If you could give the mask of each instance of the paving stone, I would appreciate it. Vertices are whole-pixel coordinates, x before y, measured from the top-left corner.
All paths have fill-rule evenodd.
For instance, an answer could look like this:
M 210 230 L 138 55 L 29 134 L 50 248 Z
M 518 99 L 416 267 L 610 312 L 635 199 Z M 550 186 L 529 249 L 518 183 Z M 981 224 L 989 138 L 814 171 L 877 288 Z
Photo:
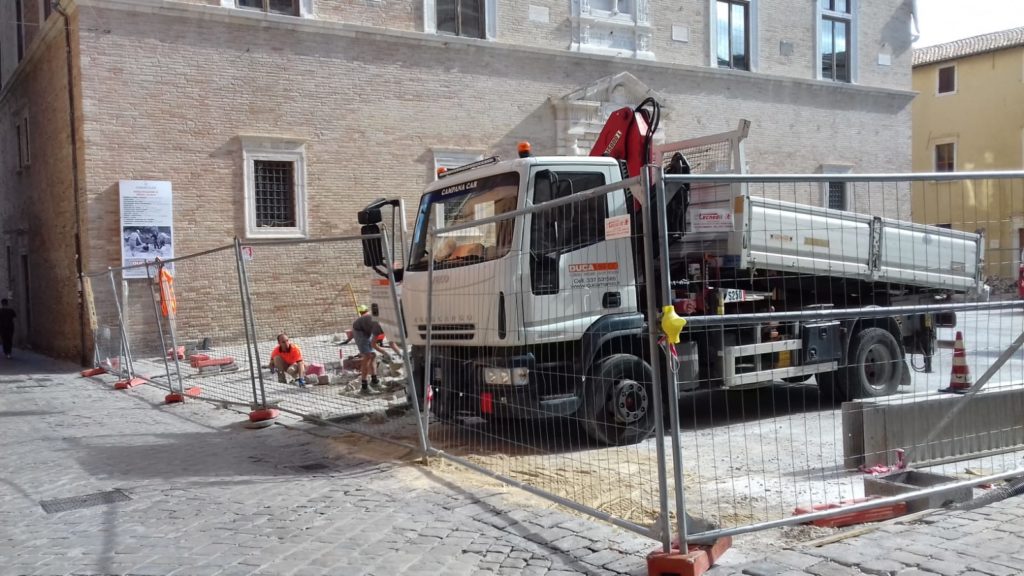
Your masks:
M 891 559 L 875 559 L 864 563 L 859 566 L 860 570 L 865 573 L 880 576 L 892 576 L 907 568 L 907 566 Z
M 848 543 L 838 543 L 827 545 L 817 549 L 809 554 L 823 557 L 835 563 L 841 564 L 845 566 L 855 566 L 866 561 L 870 560 L 873 556 L 872 552 L 864 549 L 860 549 L 853 545 Z
M 741 573 L 748 576 L 778 576 L 791 569 L 781 564 L 769 561 L 764 561 L 742 566 Z
M 948 559 L 936 560 L 938 559 L 931 559 L 920 564 L 919 568 L 923 570 L 944 576 L 958 576 L 963 572 L 967 571 L 968 566 L 960 561 Z
M 981 561 L 975 561 L 970 564 L 970 568 L 978 572 L 991 576 L 1018 576 L 1021 572 L 1020 568 L 1014 568 L 993 562 Z M 1022 566 L 1020 563 L 1018 566 Z
M 582 551 L 589 551 L 587 548 L 591 541 L 575 535 L 571 535 L 555 541 L 550 544 L 552 548 L 565 552 Z
M 602 550 L 580 558 L 581 561 L 597 567 L 602 567 L 621 558 L 621 554 L 617 552 L 609 550 Z
M 816 576 L 856 576 L 861 574 L 861 572 L 846 566 L 832 562 L 826 560 L 810 566 L 805 570 L 808 574 L 812 574 Z
M 794 550 L 782 550 L 772 555 L 772 560 L 779 562 L 779 563 L 792 568 L 803 569 L 821 561 L 820 558 Z
M 917 566 L 929 559 L 925 556 L 923 556 L 909 552 L 900 550 L 888 553 L 888 558 L 903 565 L 911 567 Z

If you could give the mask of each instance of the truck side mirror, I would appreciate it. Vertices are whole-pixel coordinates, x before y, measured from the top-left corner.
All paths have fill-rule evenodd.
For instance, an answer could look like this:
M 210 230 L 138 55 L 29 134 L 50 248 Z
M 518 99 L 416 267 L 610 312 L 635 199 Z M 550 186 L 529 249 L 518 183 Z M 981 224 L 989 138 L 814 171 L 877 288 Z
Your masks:
M 364 266 L 371 267 L 383 266 L 385 262 L 382 239 L 378 236 L 374 238 L 368 238 L 365 236 L 374 235 L 379 235 L 381 232 L 380 227 L 375 224 L 368 224 L 361 227 L 363 258 Z

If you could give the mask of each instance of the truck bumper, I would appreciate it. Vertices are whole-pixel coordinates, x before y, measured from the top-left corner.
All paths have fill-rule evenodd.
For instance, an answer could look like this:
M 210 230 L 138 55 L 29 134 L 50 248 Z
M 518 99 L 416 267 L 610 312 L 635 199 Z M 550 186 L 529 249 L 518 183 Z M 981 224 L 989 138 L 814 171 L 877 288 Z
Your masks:
M 571 415 L 579 408 L 580 400 L 576 394 L 544 395 L 540 393 L 542 387 L 541 376 L 534 370 L 535 360 L 532 354 L 472 360 L 457 357 L 457 354 L 445 355 L 435 351 L 431 358 L 431 368 L 427 372 L 434 396 L 431 408 L 439 417 L 454 419 L 476 418 L 485 420 L 505 418 L 532 419 Z M 484 378 L 485 368 L 500 371 L 527 370 L 528 378 L 525 383 L 490 384 Z

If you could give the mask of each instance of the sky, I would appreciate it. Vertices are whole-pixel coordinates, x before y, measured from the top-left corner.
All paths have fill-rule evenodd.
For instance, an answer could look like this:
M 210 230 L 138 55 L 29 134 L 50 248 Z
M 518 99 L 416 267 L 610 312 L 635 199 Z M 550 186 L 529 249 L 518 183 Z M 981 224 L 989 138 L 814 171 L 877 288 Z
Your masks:
M 918 48 L 997 31 L 1024 26 L 1024 0 L 917 0 L 918 20 L 921 36 L 913 46 Z

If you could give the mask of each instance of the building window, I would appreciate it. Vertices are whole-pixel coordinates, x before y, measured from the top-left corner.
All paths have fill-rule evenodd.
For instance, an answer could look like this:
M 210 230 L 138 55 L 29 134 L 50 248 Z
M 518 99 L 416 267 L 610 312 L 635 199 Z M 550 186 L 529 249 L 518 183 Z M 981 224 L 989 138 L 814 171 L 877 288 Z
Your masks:
M 956 66 L 946 66 L 938 69 L 938 86 L 937 90 L 938 94 L 956 93 Z
M 433 149 L 434 160 L 433 173 L 435 180 L 436 178 L 437 170 L 442 167 L 449 170 L 463 166 L 484 159 L 483 154 L 478 152 L 462 150 L 455 150 Z
M 485 38 L 485 8 L 483 0 L 436 0 L 437 33 L 476 38 Z
M 299 16 L 299 0 L 237 0 L 237 6 L 240 8 L 258 10 L 269 13 L 293 16 Z
M 935 145 L 935 172 L 952 172 L 956 171 L 955 147 L 955 143 L 943 143 Z
M 306 213 L 305 182 L 305 143 L 293 140 L 242 136 L 246 208 L 246 237 L 251 238 L 306 238 L 308 228 Z
M 18 159 L 18 170 L 26 168 L 30 165 L 31 161 L 30 131 L 29 129 L 28 116 L 24 115 L 16 124 L 17 149 Z
M 843 210 L 847 210 L 847 191 L 845 182 L 840 182 L 832 181 L 827 183 L 827 207 L 831 209 Z
M 855 0 L 819 0 L 819 49 L 820 75 L 822 79 L 840 82 L 853 82 L 853 73 L 855 48 L 853 44 L 854 34 L 854 19 L 853 4 Z
M 495 17 L 497 0 L 423 0 L 424 30 L 429 33 L 433 33 L 483 39 L 492 39 L 496 37 L 496 24 Z
M 52 6 L 51 2 L 54 0 L 39 0 L 40 12 L 40 26 L 48 19 L 52 12 Z
M 649 19 L 649 8 L 650 0 L 571 0 L 572 12 L 570 50 L 614 56 L 655 59 L 651 49 L 652 31 Z
M 826 180 L 820 183 L 820 205 L 830 209 L 845 210 L 851 210 L 853 205 L 853 200 L 851 193 L 849 183 L 842 181 Z M 846 164 L 824 164 L 819 167 L 819 173 L 828 175 L 849 174 L 852 170 L 852 165 Z
M 730 68 L 740 70 L 750 70 L 751 23 L 750 2 L 746 0 L 717 0 L 715 4 L 715 48 L 717 67 L 722 68 Z
M 16 31 L 17 53 L 17 60 L 20 64 L 24 56 L 24 43 L 25 39 L 24 26 L 25 25 L 24 21 L 23 0 L 15 0 L 15 17 Z
M 295 184 L 295 163 L 290 161 L 277 161 L 255 160 L 253 165 L 256 225 L 258 228 L 267 227 L 292 228 L 296 227 Z

